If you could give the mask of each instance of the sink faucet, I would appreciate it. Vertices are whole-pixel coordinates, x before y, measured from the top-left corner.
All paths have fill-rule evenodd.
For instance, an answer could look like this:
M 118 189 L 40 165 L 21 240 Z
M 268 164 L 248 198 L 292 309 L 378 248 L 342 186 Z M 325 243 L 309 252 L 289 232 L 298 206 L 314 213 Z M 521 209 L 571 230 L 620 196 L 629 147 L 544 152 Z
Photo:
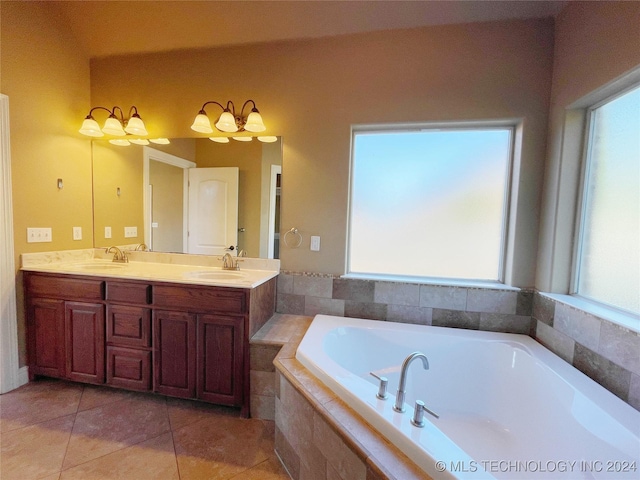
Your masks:
M 148 248 L 145 243 L 140 243 L 142 244 L 137 245 L 135 249 L 135 251 L 148 251 Z
M 106 249 L 106 253 L 114 253 L 113 262 L 124 263 L 128 263 L 128 258 L 126 255 L 126 253 L 122 252 L 119 248 L 115 246 L 112 246 Z
M 239 270 L 239 266 L 237 262 L 234 263 L 234 259 L 227 251 L 222 258 L 223 264 L 223 269 L 226 270 Z
M 406 390 L 406 379 L 408 368 L 414 359 L 420 358 L 425 370 L 429 370 L 429 365 L 427 357 L 422 352 L 414 352 L 407 356 L 402 365 L 401 372 L 400 381 L 396 396 L 395 404 L 393 409 L 398 412 L 405 412 L 404 401 Z

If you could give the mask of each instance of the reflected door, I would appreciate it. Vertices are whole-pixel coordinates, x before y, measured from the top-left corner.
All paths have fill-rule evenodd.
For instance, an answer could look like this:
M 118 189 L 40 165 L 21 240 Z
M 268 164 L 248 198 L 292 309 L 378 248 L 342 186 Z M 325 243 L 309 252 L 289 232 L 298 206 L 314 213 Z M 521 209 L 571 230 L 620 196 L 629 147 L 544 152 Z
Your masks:
M 189 170 L 189 204 L 188 253 L 215 255 L 224 255 L 232 245 L 234 249 L 231 253 L 235 256 L 237 242 L 238 216 L 238 193 L 239 171 L 238 167 L 226 167 L 222 168 L 195 168 Z

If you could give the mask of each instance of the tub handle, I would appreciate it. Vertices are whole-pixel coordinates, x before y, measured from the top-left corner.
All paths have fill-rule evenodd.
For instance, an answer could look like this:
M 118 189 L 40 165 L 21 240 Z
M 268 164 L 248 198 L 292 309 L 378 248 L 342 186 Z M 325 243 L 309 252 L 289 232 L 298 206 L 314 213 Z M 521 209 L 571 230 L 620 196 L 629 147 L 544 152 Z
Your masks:
M 388 381 L 387 377 L 381 376 L 378 375 L 373 372 L 370 372 L 370 376 L 371 375 L 380 381 L 378 392 L 375 396 L 379 399 L 385 400 L 388 397 L 387 390 Z
M 426 407 L 423 401 L 419 400 L 415 400 L 415 407 L 413 417 L 410 422 L 415 426 L 421 428 L 425 426 L 424 417 L 424 413 L 426 412 L 435 417 L 435 418 L 439 418 L 439 415 L 438 415 Z

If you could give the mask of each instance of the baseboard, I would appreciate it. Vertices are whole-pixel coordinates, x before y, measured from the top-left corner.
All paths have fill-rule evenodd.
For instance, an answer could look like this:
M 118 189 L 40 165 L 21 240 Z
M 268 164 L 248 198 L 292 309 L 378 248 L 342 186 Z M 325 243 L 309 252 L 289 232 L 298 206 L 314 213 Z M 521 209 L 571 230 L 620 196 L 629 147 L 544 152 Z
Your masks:
M 29 381 L 29 371 L 28 366 L 25 366 L 18 369 L 17 382 L 16 388 L 17 388 L 28 383 Z

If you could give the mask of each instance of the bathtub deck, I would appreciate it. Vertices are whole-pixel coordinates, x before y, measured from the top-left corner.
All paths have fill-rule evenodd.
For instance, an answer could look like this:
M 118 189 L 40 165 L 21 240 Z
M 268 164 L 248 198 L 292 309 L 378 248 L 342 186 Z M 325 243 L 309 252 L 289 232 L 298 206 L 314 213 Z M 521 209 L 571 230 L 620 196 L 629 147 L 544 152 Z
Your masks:
M 424 480 L 430 478 L 402 452 L 378 433 L 353 410 L 295 359 L 296 349 L 313 318 L 295 315 L 277 314 L 251 339 L 252 348 L 281 348 L 273 363 L 276 370 L 275 401 L 276 419 L 275 449 L 294 480 L 311 473 L 317 478 L 347 478 L 355 480 Z

